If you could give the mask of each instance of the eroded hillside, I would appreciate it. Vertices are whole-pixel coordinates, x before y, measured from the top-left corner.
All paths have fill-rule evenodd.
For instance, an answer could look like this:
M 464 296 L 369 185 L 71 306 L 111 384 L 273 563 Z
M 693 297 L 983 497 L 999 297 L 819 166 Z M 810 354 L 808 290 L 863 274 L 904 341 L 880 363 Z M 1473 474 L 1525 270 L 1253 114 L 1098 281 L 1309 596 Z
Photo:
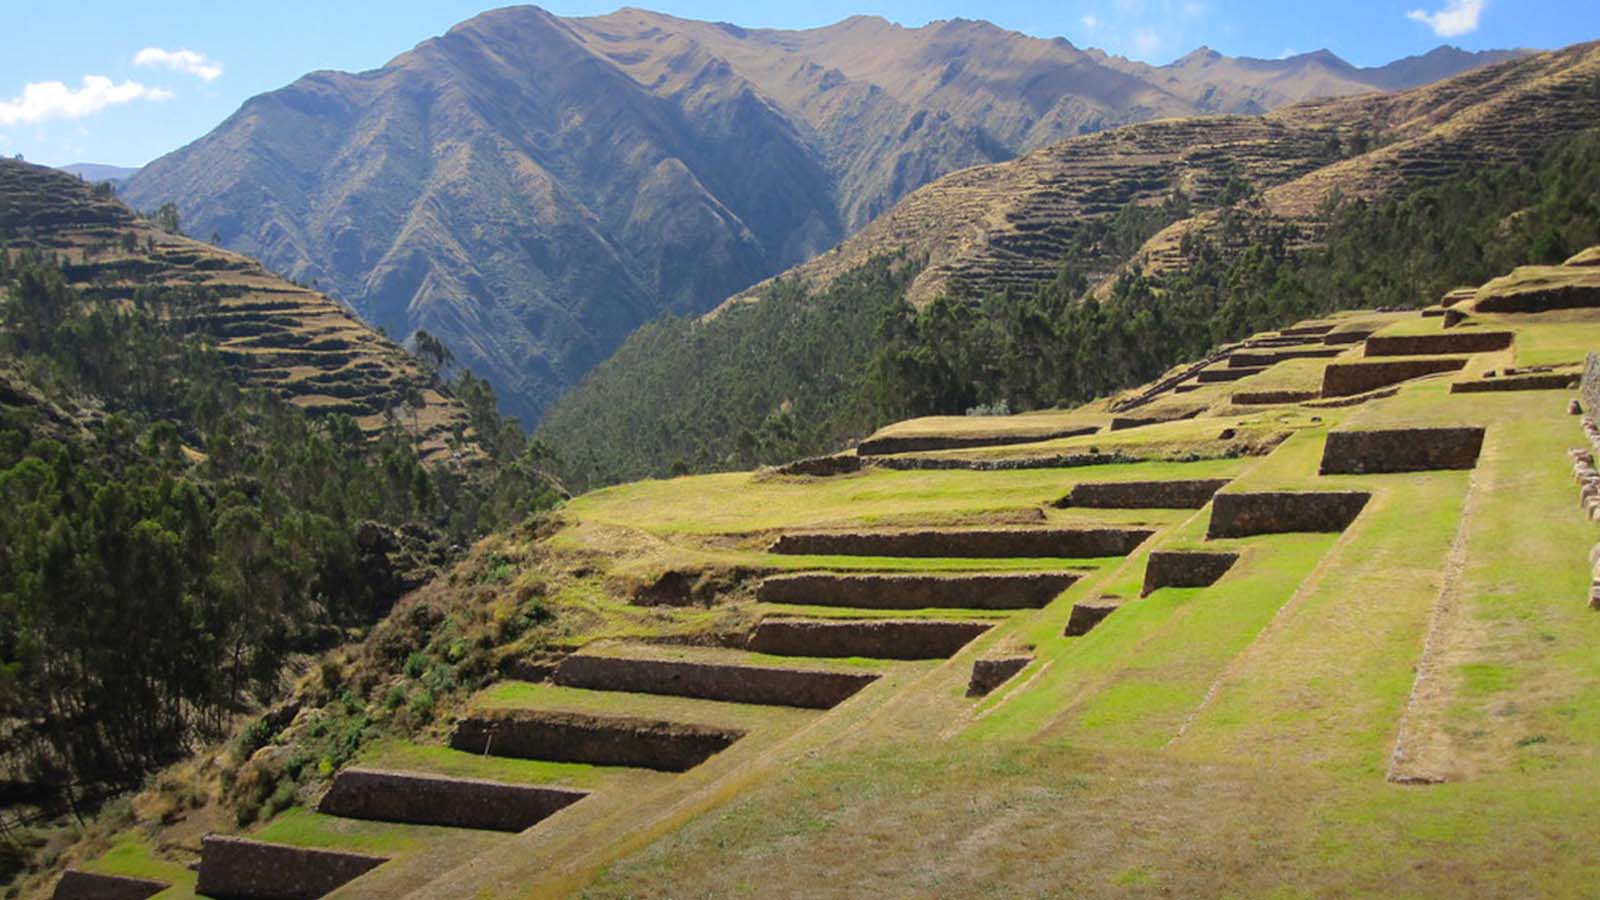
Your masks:
M 1584 710 L 1600 682 L 1588 552 L 1596 540 L 1594 476 L 1590 390 L 1577 394 L 1586 353 L 1600 341 L 1600 297 L 1591 250 L 1563 265 L 1525 268 L 1419 311 L 1344 311 L 1226 345 L 1138 389 L 1049 414 L 911 420 L 883 430 L 854 453 L 788 468 L 634 483 L 579 496 L 538 532 L 492 538 L 454 575 L 417 594 L 362 645 L 337 651 L 303 679 L 293 704 L 163 780 L 133 803 L 133 829 L 98 832 L 70 857 L 84 884 L 135 877 L 175 898 L 290 890 L 341 897 L 823 895 L 878 890 L 912 897 L 1069 892 L 1143 896 L 1271 893 L 1289 882 L 1308 892 L 1566 894 L 1588 887 L 1599 723 Z M 238 838 L 232 784 L 271 801 Z M 353 721 L 375 730 L 338 753 Z

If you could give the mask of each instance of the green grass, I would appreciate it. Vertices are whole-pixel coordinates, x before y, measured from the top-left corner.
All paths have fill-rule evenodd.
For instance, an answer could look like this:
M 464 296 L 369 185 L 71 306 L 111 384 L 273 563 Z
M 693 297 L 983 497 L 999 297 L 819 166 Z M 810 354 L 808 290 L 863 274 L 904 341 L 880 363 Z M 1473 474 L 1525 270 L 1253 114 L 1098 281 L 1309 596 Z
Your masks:
M 424 773 L 452 777 L 475 778 L 518 784 L 552 785 L 591 789 L 604 784 L 609 774 L 605 768 L 581 764 L 516 759 L 458 751 L 442 745 L 414 743 L 396 740 L 386 740 L 371 747 L 356 760 L 355 765 L 392 770 Z
M 161 900 L 174 900 L 181 897 L 192 897 L 197 874 L 182 864 L 161 857 L 143 834 L 135 831 L 122 835 L 107 852 L 81 867 L 88 871 L 104 874 L 154 880 L 168 883 L 171 887 L 155 896 Z
M 1236 473 L 1248 463 L 1233 458 L 1185 463 L 1151 463 L 974 473 L 965 471 L 895 471 L 871 468 L 861 474 L 824 479 L 798 479 L 736 473 L 634 483 L 600 490 L 575 499 L 565 507 L 565 514 L 574 521 L 617 525 L 659 534 L 730 534 L 834 526 L 903 524 L 914 517 L 963 516 L 1033 509 L 1056 501 L 1079 482 L 1223 477 Z M 1214 422 L 1205 427 L 1213 431 L 1219 427 Z
M 325 815 L 300 806 L 281 813 L 248 836 L 253 839 L 299 847 L 345 850 L 383 856 L 392 856 L 420 849 L 433 842 L 460 836 L 463 830 L 432 826 L 410 825 L 342 818 Z

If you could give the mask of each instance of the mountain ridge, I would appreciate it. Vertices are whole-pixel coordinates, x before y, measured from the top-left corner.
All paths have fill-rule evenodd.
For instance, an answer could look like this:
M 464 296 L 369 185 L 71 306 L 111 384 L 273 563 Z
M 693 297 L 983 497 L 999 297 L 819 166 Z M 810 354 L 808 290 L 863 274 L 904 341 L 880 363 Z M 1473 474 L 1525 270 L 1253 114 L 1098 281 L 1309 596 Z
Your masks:
M 628 9 L 604 16 L 563 19 L 531 6 L 485 12 L 363 73 L 317 72 L 248 101 L 213 133 L 145 167 L 124 190 L 140 209 L 174 201 L 191 229 L 347 300 L 365 319 L 401 337 L 420 327 L 442 338 L 464 364 L 490 378 L 510 410 L 529 422 L 641 324 L 664 312 L 701 313 L 741 289 L 826 251 L 916 188 L 951 171 L 1002 161 L 1066 136 L 1141 120 L 1202 112 L 1254 112 L 1318 92 L 1371 91 L 1369 84 L 1323 77 L 1311 88 L 1237 72 L 1213 83 L 1189 84 L 1170 72 L 977 22 L 947 21 L 913 29 L 865 16 L 808 31 L 755 30 Z

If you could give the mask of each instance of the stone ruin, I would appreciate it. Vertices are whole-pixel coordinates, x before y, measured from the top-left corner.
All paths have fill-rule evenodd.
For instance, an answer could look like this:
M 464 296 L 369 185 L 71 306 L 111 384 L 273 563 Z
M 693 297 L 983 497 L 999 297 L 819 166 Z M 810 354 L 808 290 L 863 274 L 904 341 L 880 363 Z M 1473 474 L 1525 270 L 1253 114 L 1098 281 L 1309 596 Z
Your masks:
M 1319 470 L 1320 474 L 1361 474 L 1470 469 L 1476 466 L 1486 431 L 1480 426 L 1459 427 L 1406 428 L 1377 430 L 1332 431 L 1328 434 Z

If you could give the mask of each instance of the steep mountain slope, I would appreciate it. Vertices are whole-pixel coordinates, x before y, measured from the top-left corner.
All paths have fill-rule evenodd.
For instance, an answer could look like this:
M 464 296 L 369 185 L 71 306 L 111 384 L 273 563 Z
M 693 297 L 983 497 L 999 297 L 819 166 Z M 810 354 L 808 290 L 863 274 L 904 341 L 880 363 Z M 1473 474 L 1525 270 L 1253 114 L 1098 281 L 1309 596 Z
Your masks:
M 484 13 L 369 73 L 320 72 L 248 102 L 212 134 L 140 170 L 125 194 L 140 209 L 175 201 L 191 230 L 349 301 L 365 319 L 401 337 L 419 326 L 441 337 L 463 363 L 489 377 L 512 410 L 531 423 L 560 390 L 610 354 L 628 332 L 662 312 L 699 313 L 746 286 L 823 252 L 928 180 L 961 168 L 1003 160 L 1064 137 L 1146 119 L 1206 112 L 1256 112 L 1310 96 L 1356 93 L 1493 59 L 1462 54 L 1386 74 L 1337 66 L 1319 56 L 1276 62 L 1152 67 L 963 20 L 908 29 L 863 16 L 809 32 L 754 31 L 628 9 L 596 19 L 561 19 L 529 6 Z
M 127 299 L 143 289 L 178 288 L 192 292 L 192 302 L 182 313 L 189 327 L 214 335 L 217 349 L 246 386 L 270 388 L 313 413 L 346 412 L 370 435 L 383 429 L 389 416 L 418 436 L 423 457 L 436 462 L 477 458 L 465 408 L 408 353 L 376 333 L 332 299 L 269 274 L 255 260 L 159 229 L 138 217 L 108 193 L 94 189 L 73 175 L 10 160 L 0 160 L 0 249 L 45 251 L 58 258 L 70 283 L 97 299 Z
M 956 173 L 925 186 L 834 251 L 783 275 L 821 284 L 880 255 L 927 255 L 928 265 L 911 289 L 911 299 L 920 305 L 942 294 L 973 298 L 1006 288 L 1037 287 L 1052 280 L 1088 223 L 1109 218 L 1128 204 L 1153 205 L 1177 191 L 1202 210 L 1216 208 L 1230 179 L 1243 179 L 1245 191 L 1261 194 L 1259 213 L 1265 217 L 1310 226 L 1329 197 L 1374 198 L 1403 185 L 1416 185 L 1479 167 L 1528 161 L 1558 136 L 1590 127 L 1598 104 L 1595 81 L 1600 75 L 1600 44 L 1585 44 L 1471 72 L 1442 83 L 1398 94 L 1311 101 L 1260 117 L 1191 119 L 1138 125 L 1065 141 L 1013 161 Z M 1149 265 L 1171 256 L 1183 235 L 1214 220 L 1205 212 L 1158 235 L 1138 257 Z M 1071 262 L 1088 265 L 1091 276 L 1108 277 L 1128 260 L 1080 257 Z
M 1183 357 L 1235 339 L 1287 316 L 1314 314 L 1354 302 L 1409 307 L 1431 302 L 1465 273 L 1482 277 L 1530 252 L 1548 261 L 1594 240 L 1600 136 L 1592 131 L 1600 105 L 1600 45 L 1588 44 L 1497 66 L 1407 93 L 1310 102 L 1261 117 L 1207 117 L 1139 124 L 1061 142 L 1014 161 L 957 172 L 919 190 L 835 250 L 736 298 L 705 320 L 657 322 L 642 329 L 547 415 L 539 430 L 563 455 L 575 480 L 591 485 L 676 470 L 714 470 L 839 449 L 892 418 L 999 406 L 1024 411 L 1078 401 L 1148 379 Z

